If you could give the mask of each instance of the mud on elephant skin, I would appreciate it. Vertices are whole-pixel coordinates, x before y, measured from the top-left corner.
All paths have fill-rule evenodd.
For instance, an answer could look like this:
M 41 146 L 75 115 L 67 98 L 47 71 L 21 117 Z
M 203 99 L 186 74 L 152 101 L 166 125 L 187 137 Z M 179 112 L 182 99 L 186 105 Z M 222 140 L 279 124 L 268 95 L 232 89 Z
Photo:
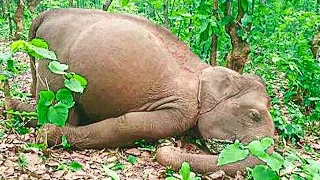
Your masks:
M 80 74 L 87 78 L 89 84 L 84 94 L 77 98 L 76 106 L 69 120 L 70 126 L 66 127 L 46 126 L 50 128 L 48 136 L 50 146 L 59 143 L 61 135 L 66 135 L 73 146 L 79 148 L 105 148 L 133 146 L 136 140 L 143 139 L 150 141 L 178 135 L 193 127 L 197 127 L 201 137 L 208 142 L 214 140 L 233 141 L 238 139 L 245 144 L 257 138 L 274 135 L 274 125 L 268 110 L 269 102 L 265 87 L 259 78 L 251 75 L 241 75 L 224 67 L 212 67 L 206 64 L 190 51 L 187 45 L 183 43 L 174 35 L 164 28 L 155 25 L 145 19 L 133 15 L 110 14 L 96 10 L 67 9 L 46 11 L 33 21 L 30 33 L 30 39 L 37 37 L 43 39 L 49 43 L 51 49 L 55 51 L 59 60 L 69 65 L 71 70 Z M 244 161 L 221 167 L 216 166 L 217 155 L 211 155 L 186 154 L 172 147 L 164 147 L 159 149 L 156 158 L 162 164 L 178 168 L 183 161 L 188 161 L 196 172 L 208 172 L 223 169 L 229 174 L 260 162 L 252 156 Z M 37 72 L 42 79 L 47 79 L 51 91 L 63 87 L 63 79 L 49 72 L 46 66 L 49 61 L 39 61 Z M 46 88 L 36 76 L 33 67 L 34 86 L 34 93 Z M 11 103 L 22 109 L 30 109 L 16 103 Z

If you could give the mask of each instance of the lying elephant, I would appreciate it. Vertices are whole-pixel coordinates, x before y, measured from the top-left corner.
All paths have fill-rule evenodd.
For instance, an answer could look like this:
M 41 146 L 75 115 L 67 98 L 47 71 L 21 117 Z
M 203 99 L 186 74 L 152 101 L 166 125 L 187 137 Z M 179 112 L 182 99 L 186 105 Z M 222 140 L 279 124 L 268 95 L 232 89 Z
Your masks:
M 233 141 L 238 139 L 245 144 L 257 138 L 274 135 L 274 125 L 268 110 L 269 102 L 265 87 L 259 78 L 251 75 L 241 75 L 224 67 L 213 67 L 203 62 L 189 50 L 188 46 L 183 43 L 166 29 L 155 25 L 145 19 L 131 15 L 111 14 L 96 10 L 69 9 L 67 10 L 51 10 L 43 13 L 33 21 L 30 33 L 30 39 L 37 37 L 49 42 L 51 49 L 55 51 L 59 60 L 69 65 L 71 71 L 76 72 L 86 77 L 89 83 L 87 89 L 81 96 L 77 97 L 75 109 L 70 114 L 69 124 L 73 126 L 61 127 L 50 125 L 50 130 L 48 136 L 49 144 L 58 143 L 62 135 L 66 135 L 73 146 L 79 148 L 105 148 L 133 146 L 135 141 L 142 139 L 151 141 L 181 134 L 193 127 L 197 128 L 202 139 L 207 142 L 215 141 Z M 183 161 L 188 161 L 195 172 L 210 172 L 222 169 L 229 174 L 261 162 L 252 156 L 240 162 L 220 167 L 216 165 L 217 155 L 204 155 L 183 153 L 172 147 L 163 147 L 158 149 L 156 158 L 162 165 L 170 165 L 177 170 Z M 46 80 L 51 90 L 55 91 L 63 86 L 63 79 L 59 76 L 52 74 L 47 68 L 48 61 L 39 61 L 36 92 L 46 88 L 42 81 Z M 13 103 L 17 110 L 34 110 L 34 107 Z M 35 70 L 32 75 L 35 79 Z

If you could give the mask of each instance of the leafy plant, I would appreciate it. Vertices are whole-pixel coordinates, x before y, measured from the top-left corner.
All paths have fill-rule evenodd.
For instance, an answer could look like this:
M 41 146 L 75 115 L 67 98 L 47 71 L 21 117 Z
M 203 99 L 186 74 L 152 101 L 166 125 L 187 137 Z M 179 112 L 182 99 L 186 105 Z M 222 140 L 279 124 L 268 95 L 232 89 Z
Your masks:
M 127 159 L 131 164 L 135 165 L 137 162 L 137 160 L 135 156 L 131 155 L 130 154 L 127 158 Z
M 104 171 L 107 175 L 111 177 L 112 180 L 120 180 L 120 176 L 114 171 L 108 168 L 109 167 L 105 165 L 101 166 L 103 167 Z
M 23 155 L 19 155 L 18 158 L 18 163 L 20 167 L 25 167 L 27 164 L 27 160 L 25 156 Z
M 270 137 L 266 137 L 260 140 L 255 140 L 251 142 L 246 146 L 241 144 L 242 143 L 237 142 L 225 148 L 219 155 L 217 164 L 220 166 L 239 161 L 245 159 L 250 154 L 266 163 L 263 165 L 256 165 L 253 169 L 249 171 L 254 180 L 273 179 L 280 179 L 280 174 L 288 178 L 309 177 L 306 179 L 318 178 L 320 174 L 320 163 L 315 161 L 311 159 L 305 159 L 300 156 L 294 151 L 290 149 L 282 155 L 276 152 L 269 154 L 265 151 L 274 144 L 274 140 Z M 246 156 L 242 156 L 239 159 L 239 154 L 246 154 Z M 246 153 L 249 151 L 251 153 Z
M 190 166 L 187 162 L 183 162 L 180 168 L 179 173 L 180 174 L 182 178 L 180 179 L 185 180 L 199 180 L 202 178 L 195 176 L 197 177 L 192 177 L 191 174 Z M 179 179 L 172 176 L 169 177 L 166 177 L 166 180 L 177 180 Z
M 60 144 L 64 147 L 62 148 L 69 149 L 71 148 L 71 144 L 67 141 L 67 137 L 66 136 L 62 136 L 61 139 L 62 143 Z
M 75 161 L 72 161 L 69 165 L 69 167 L 68 165 L 69 170 L 74 171 L 82 170 L 82 168 L 83 168 L 81 164 Z

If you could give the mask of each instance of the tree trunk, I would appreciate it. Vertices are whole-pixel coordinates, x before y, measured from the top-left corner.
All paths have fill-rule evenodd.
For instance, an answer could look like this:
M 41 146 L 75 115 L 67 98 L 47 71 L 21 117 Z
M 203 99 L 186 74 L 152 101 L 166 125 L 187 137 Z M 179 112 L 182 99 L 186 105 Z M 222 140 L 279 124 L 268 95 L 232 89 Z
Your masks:
M 23 0 L 19 0 L 17 5 L 17 9 L 13 19 L 14 19 L 14 21 L 16 25 L 16 32 L 14 37 L 13 40 L 17 40 L 20 39 L 23 32 L 24 26 L 24 15 L 23 17 L 24 4 Z
M 312 42 L 311 49 L 315 58 L 318 59 L 320 54 L 319 52 L 320 42 L 320 28 L 319 28 L 317 33 L 313 36 Z
M 164 17 L 164 26 L 168 29 L 170 29 L 169 21 L 168 14 L 168 0 L 164 0 L 164 9 L 163 13 Z
M 244 15 L 244 10 L 240 2 L 244 0 L 238 0 L 238 14 L 236 20 L 236 22 L 232 22 L 227 25 L 226 26 L 226 31 L 230 37 L 231 39 L 232 49 L 231 53 L 229 53 L 226 60 L 227 60 L 227 67 L 241 73 L 242 72 L 246 62 L 248 61 L 249 57 L 250 50 L 249 43 L 245 40 L 244 40 L 237 34 L 237 30 L 243 28 L 241 21 Z M 245 30 L 247 32 L 251 30 L 251 24 L 250 22 Z M 232 10 L 231 9 L 231 6 L 227 6 L 229 7 L 228 11 Z
M 74 0 L 69 0 L 69 7 L 74 7 Z
M 37 5 L 38 5 L 39 1 L 40 0 L 28 0 L 28 8 L 31 12 L 33 15 L 35 13 Z
M 113 0 L 108 0 L 103 4 L 103 8 L 101 8 L 105 11 L 107 11 L 111 4 Z
M 6 16 L 8 20 L 9 28 L 9 36 L 12 36 L 13 32 L 12 27 L 12 19 L 10 13 L 10 4 L 8 3 L 11 3 L 7 0 L 4 0 L 4 2 L 6 5 Z
M 211 64 L 212 66 L 216 66 L 217 64 L 217 49 L 218 39 L 218 35 L 214 34 L 212 34 L 212 41 L 211 52 L 210 61 L 211 59 Z M 219 15 L 217 11 L 218 9 L 218 0 L 213 0 L 213 12 L 215 16 L 216 19 L 219 20 Z

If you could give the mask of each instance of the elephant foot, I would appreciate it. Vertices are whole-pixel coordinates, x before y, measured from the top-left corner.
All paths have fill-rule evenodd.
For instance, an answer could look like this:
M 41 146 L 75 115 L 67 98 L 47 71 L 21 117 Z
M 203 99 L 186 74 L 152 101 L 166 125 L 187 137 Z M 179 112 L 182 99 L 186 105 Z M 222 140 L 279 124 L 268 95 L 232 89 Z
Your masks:
M 60 127 L 52 124 L 46 124 L 38 131 L 37 138 L 37 142 L 42 143 L 46 143 L 49 147 L 53 147 L 61 145 L 62 141 L 62 136 L 66 136 L 68 143 L 71 144 L 72 148 L 75 149 L 80 149 L 81 147 L 80 145 L 82 142 L 80 134 L 77 132 L 77 128 L 72 126 L 68 125 L 64 127 Z

